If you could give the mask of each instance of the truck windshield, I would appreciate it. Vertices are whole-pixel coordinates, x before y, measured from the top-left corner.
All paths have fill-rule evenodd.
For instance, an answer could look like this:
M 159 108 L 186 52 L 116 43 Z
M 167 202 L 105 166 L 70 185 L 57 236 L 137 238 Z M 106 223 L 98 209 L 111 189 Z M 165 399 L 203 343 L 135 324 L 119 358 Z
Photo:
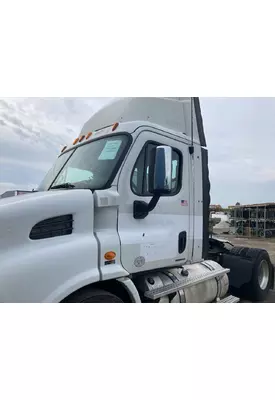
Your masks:
M 89 189 L 93 190 L 105 188 L 113 178 L 122 161 L 122 157 L 130 140 L 127 134 L 122 134 L 96 140 L 71 150 L 61 155 L 50 170 L 40 185 L 37 191 L 46 191 L 56 187 L 64 188 Z

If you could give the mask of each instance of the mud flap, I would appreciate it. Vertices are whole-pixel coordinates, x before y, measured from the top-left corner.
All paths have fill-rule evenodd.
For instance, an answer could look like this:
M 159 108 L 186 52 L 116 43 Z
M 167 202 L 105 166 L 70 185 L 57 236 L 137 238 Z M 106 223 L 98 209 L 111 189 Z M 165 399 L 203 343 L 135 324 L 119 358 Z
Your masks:
M 229 285 L 237 289 L 241 288 L 245 284 L 250 282 L 252 278 L 253 268 L 253 264 L 252 260 L 251 260 L 233 255 L 227 254 L 223 254 L 222 259 L 222 266 L 231 270 L 228 275 L 229 281 Z

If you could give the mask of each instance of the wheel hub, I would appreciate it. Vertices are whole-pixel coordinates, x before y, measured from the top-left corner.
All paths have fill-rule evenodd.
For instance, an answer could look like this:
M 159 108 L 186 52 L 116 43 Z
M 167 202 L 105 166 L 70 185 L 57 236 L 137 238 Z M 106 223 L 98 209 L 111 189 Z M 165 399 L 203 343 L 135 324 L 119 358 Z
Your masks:
M 264 290 L 267 288 L 269 280 L 269 266 L 266 260 L 262 260 L 261 264 L 260 265 L 258 279 L 259 285 L 262 290 Z

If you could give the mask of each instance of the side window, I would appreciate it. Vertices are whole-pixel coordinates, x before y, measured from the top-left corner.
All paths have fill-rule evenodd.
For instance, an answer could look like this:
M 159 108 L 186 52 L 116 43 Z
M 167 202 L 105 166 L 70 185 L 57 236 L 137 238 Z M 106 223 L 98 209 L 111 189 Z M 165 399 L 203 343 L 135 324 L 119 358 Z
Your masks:
M 136 195 L 143 196 L 153 196 L 149 191 L 149 156 L 151 151 L 160 144 L 155 144 L 149 143 L 143 148 L 138 158 L 133 170 L 131 180 L 131 187 L 133 191 Z M 171 196 L 177 193 L 179 189 L 181 184 L 180 180 L 181 176 L 181 167 L 182 163 L 181 156 L 179 152 L 173 149 L 172 156 L 172 191 Z

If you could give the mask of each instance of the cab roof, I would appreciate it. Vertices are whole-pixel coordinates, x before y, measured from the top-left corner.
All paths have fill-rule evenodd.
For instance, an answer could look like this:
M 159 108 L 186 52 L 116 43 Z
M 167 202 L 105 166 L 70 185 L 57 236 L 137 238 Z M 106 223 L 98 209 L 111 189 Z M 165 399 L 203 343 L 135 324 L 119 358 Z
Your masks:
M 193 115 L 193 140 L 205 148 L 206 144 L 199 98 L 186 97 L 170 98 L 119 98 L 113 101 L 95 113 L 84 125 L 81 132 L 82 135 L 110 126 L 117 122 L 119 123 L 134 122 L 140 122 L 144 125 L 155 125 L 171 131 L 180 136 L 185 135 L 191 139 L 192 133 L 191 115 Z M 191 108 L 191 103 L 193 106 L 193 111 Z

